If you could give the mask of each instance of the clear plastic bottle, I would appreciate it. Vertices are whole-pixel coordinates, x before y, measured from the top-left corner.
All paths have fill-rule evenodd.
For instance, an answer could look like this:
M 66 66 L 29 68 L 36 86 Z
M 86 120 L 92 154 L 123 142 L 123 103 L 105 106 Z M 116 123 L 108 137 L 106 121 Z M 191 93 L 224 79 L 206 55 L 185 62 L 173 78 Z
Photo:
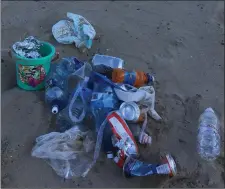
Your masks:
M 219 129 L 220 131 L 219 125 L 219 121 L 213 109 L 211 108 L 207 108 L 201 115 L 199 119 L 198 139 L 198 143 L 197 148 L 199 155 L 204 159 L 210 161 L 215 160 L 220 153 L 220 138 Z
M 56 114 L 67 106 L 69 97 L 68 82 L 69 77 L 72 75 L 84 65 L 84 63 L 79 61 L 74 57 L 69 57 L 71 58 L 66 58 L 62 59 L 59 63 L 53 64 L 52 63 L 50 72 L 46 78 L 46 86 L 45 97 L 46 103 L 50 106 L 52 113 Z

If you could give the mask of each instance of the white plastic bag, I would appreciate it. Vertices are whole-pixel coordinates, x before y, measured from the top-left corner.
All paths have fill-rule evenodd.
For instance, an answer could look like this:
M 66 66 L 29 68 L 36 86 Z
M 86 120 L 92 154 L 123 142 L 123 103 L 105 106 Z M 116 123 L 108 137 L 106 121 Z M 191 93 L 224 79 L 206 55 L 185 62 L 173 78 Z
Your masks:
M 79 15 L 67 12 L 67 17 L 73 21 L 66 20 L 62 20 L 56 23 L 52 28 L 52 32 L 54 37 L 59 43 L 66 44 L 71 44 L 75 42 L 77 48 L 84 46 L 89 49 L 91 48 L 92 44 L 92 42 L 96 34 L 96 33 L 92 25 L 83 17 Z
M 32 150 L 32 156 L 46 160 L 59 176 L 68 179 L 81 176 L 88 171 L 92 162 L 92 158 L 93 154 L 89 155 L 87 152 L 94 150 L 89 148 L 87 151 L 84 141 L 88 140 L 89 144 L 91 138 L 86 139 L 89 131 L 85 132 L 81 132 L 77 125 L 62 133 L 54 132 L 47 134 L 41 136 L 36 139 L 36 144 Z

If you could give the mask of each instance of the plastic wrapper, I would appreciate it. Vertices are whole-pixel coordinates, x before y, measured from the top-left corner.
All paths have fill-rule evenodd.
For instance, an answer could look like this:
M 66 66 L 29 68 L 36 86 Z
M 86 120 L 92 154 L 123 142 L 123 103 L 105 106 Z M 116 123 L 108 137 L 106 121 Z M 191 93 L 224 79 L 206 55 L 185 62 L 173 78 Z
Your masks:
M 38 52 L 41 46 L 41 42 L 32 36 L 28 36 L 24 41 L 17 42 L 13 44 L 12 48 L 15 53 L 21 57 L 30 58 L 34 59 L 35 58 L 40 58 L 41 56 L 42 55 Z
M 96 33 L 92 25 L 83 17 L 79 15 L 67 12 L 67 17 L 73 21 L 67 20 L 62 20 L 56 23 L 52 28 L 52 32 L 54 37 L 59 43 L 66 44 L 71 44 L 75 42 L 77 48 L 84 46 L 89 49 L 91 48 L 92 44 L 92 42 L 96 34 Z
M 86 145 L 94 142 L 88 133 L 91 131 L 82 132 L 77 125 L 68 130 L 63 133 L 53 132 L 41 136 L 36 139 L 36 144 L 32 150 L 32 156 L 46 160 L 49 164 L 55 171 L 58 175 L 64 178 L 69 179 L 82 176 L 85 172 L 87 173 L 92 162 L 92 154 L 89 153 L 94 150 Z M 92 143 L 92 148 L 94 146 Z

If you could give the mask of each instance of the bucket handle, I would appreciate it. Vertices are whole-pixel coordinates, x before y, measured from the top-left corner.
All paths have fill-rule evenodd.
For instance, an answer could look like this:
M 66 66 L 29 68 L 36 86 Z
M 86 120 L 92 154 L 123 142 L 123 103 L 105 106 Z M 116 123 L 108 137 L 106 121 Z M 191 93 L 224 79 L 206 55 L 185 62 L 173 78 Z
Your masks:
M 53 62 L 59 59 L 59 52 L 57 51 L 51 61 L 52 62 Z M 12 54 L 11 50 L 8 50 L 8 54 L 10 58 L 12 58 Z

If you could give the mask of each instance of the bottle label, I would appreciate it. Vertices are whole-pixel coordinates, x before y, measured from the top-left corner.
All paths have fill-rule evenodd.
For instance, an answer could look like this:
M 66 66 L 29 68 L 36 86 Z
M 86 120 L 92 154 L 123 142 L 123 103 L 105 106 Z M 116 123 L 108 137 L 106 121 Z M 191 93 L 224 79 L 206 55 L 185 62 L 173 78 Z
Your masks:
M 124 79 L 124 83 L 127 84 L 132 85 L 133 86 L 136 80 L 136 72 L 125 72 Z

